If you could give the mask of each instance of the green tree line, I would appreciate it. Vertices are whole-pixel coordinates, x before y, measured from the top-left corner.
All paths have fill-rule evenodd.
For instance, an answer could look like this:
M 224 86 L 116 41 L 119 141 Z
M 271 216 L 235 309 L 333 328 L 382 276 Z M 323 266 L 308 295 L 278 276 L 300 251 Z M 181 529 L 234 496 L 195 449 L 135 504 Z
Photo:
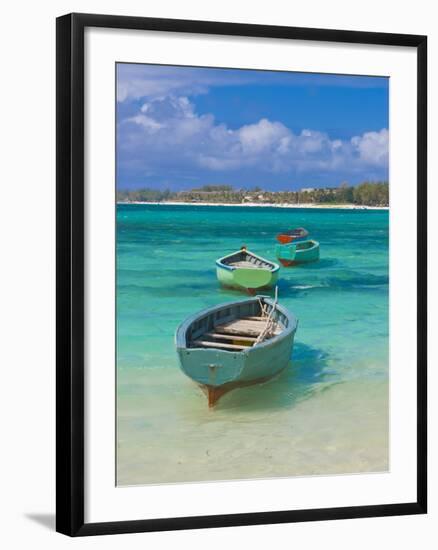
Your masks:
M 236 189 L 229 185 L 207 185 L 187 191 L 173 192 L 169 190 L 162 191 L 149 188 L 134 190 L 120 190 L 117 194 L 117 202 L 187 202 L 202 203 L 215 202 L 225 204 L 243 204 L 251 202 L 259 203 L 290 204 L 351 204 L 369 206 L 389 206 L 389 186 L 387 181 L 366 181 L 356 186 L 351 186 L 344 182 L 337 188 L 308 189 L 299 191 L 266 191 L 259 187 L 248 189 Z

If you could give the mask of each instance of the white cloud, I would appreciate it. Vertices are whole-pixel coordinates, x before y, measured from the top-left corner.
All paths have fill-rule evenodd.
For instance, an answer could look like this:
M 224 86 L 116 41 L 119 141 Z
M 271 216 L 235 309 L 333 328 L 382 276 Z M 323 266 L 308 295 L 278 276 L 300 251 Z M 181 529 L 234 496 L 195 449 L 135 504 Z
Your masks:
M 367 163 L 378 166 L 383 166 L 388 163 L 389 145 L 389 134 L 388 130 L 384 128 L 378 132 L 369 132 L 365 133 L 361 136 L 356 136 L 351 139 L 351 142 L 358 152 L 360 159 Z
M 237 136 L 242 148 L 242 152 L 247 155 L 259 154 L 270 150 L 274 150 L 281 146 L 281 140 L 289 135 L 289 131 L 281 122 L 271 122 L 265 118 L 254 124 L 242 126 L 237 132 Z
M 156 132 L 156 131 L 165 127 L 165 125 L 149 117 L 141 114 L 135 116 L 126 120 L 133 122 L 142 126 L 146 129 L 152 132 Z
M 167 94 L 163 97 L 148 97 L 136 113 L 119 123 L 118 136 L 122 162 L 128 160 L 153 171 L 154 166 L 158 168 L 167 165 L 206 168 L 213 171 L 227 171 L 250 167 L 266 173 L 325 171 L 342 170 L 353 173 L 368 167 L 386 166 L 388 161 L 388 132 L 385 128 L 377 132 L 368 132 L 348 140 L 331 139 L 326 133 L 304 128 L 298 135 L 281 123 L 263 118 L 256 123 L 233 129 L 224 124 L 218 124 L 212 114 L 197 114 L 193 103 L 184 95 Z

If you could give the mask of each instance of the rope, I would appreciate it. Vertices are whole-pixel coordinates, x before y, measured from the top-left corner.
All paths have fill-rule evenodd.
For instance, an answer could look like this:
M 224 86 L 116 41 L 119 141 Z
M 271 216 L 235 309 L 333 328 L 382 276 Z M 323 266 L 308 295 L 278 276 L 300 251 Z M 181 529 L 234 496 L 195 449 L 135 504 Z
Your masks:
M 264 328 L 259 335 L 253 345 L 255 345 L 259 343 L 264 340 L 268 333 L 271 333 L 276 323 L 272 316 L 276 308 L 278 300 L 278 285 L 275 288 L 275 297 L 274 302 L 267 318 L 266 324 Z M 266 313 L 266 311 L 264 308 L 263 312 Z

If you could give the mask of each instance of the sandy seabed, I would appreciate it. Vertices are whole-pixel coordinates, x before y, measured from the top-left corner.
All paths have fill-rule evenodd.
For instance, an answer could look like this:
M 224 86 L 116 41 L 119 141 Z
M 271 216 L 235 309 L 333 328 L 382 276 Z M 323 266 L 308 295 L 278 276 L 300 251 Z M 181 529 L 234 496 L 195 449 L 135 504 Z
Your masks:
M 215 409 L 209 411 L 203 392 L 188 381 L 173 398 L 173 412 L 161 407 L 158 398 L 150 403 L 151 394 L 147 389 L 148 399 L 141 398 L 141 385 L 148 385 L 148 375 L 137 372 L 135 383 L 137 387 L 136 398 L 118 398 L 118 485 L 128 485 L 223 480 L 379 472 L 388 471 L 388 385 L 386 381 L 351 381 L 328 386 L 308 397 L 297 401 L 281 388 L 282 377 L 261 386 L 236 390 L 223 397 Z M 121 384 L 132 385 L 131 374 L 122 377 Z M 162 424 L 162 429 L 152 431 L 156 435 L 151 439 L 151 425 Z

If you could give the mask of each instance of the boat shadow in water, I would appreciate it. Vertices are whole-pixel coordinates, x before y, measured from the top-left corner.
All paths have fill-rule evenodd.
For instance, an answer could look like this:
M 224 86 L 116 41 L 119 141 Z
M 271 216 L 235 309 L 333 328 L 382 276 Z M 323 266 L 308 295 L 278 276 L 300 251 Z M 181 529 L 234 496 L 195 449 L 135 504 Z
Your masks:
M 299 402 L 310 397 L 315 393 L 322 391 L 339 381 L 334 373 L 329 368 L 328 361 L 329 355 L 324 351 L 296 341 L 294 345 L 292 358 L 287 367 L 276 377 L 264 383 L 236 389 L 223 396 L 215 406 L 215 409 L 230 410 L 237 409 L 241 412 L 247 411 L 284 409 L 292 407 Z

